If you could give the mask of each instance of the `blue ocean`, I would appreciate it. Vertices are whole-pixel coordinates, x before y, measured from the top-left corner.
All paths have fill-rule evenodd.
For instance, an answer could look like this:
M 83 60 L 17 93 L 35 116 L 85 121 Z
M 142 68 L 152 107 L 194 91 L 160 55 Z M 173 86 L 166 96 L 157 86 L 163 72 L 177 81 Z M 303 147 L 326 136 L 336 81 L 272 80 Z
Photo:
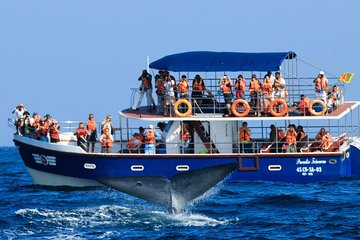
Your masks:
M 108 188 L 51 188 L 34 185 L 15 147 L 0 147 L 0 210 L 0 239 L 206 239 L 360 239 L 360 179 L 351 179 L 305 184 L 294 184 L 259 182 L 223 182 L 202 197 L 189 204 L 183 213 L 175 215 L 168 214 L 164 208 L 158 205 L 146 202 Z

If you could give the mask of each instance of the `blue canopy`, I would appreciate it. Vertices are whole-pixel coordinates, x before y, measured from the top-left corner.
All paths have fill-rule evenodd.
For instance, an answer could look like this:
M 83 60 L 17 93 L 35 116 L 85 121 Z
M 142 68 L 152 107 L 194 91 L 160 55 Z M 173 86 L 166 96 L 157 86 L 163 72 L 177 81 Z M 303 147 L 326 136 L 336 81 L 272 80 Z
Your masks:
M 188 52 L 169 55 L 155 61 L 150 64 L 150 68 L 161 70 L 166 70 L 176 72 L 197 72 L 234 71 L 279 71 L 284 59 L 291 59 L 296 57 L 295 53 L 291 51 L 287 52 L 257 53 L 231 52 L 221 52 L 199 51 L 195 51 L 191 52 Z

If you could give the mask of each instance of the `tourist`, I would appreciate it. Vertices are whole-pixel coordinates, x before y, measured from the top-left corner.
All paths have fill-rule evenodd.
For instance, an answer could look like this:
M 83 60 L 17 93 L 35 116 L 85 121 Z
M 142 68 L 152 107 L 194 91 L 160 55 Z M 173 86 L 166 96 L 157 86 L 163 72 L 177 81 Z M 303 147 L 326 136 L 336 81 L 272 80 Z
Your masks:
M 128 149 L 130 153 L 140 153 L 141 145 L 144 143 L 141 141 L 142 137 L 140 137 L 139 133 L 134 133 L 132 138 L 131 138 L 127 144 L 127 149 Z
M 112 134 L 113 135 L 115 131 L 114 130 L 113 124 L 112 121 L 112 117 L 111 115 L 107 115 L 107 117 L 102 121 L 101 125 L 101 129 L 102 133 L 103 133 L 105 129 L 109 129 L 110 134 Z
M 180 132 L 180 143 L 181 141 L 180 148 L 180 153 L 189 153 L 188 148 L 189 148 L 190 138 L 190 133 L 188 129 L 188 127 L 186 123 L 182 123 L 181 125 Z
M 282 99 L 286 100 L 286 83 L 284 79 L 281 75 L 280 72 L 276 72 L 275 75 L 275 79 L 273 84 L 274 94 L 274 98 L 277 99 Z
M 163 72 L 165 71 L 161 71 L 160 69 L 159 74 L 158 73 L 155 77 L 155 84 L 156 92 L 158 99 L 158 103 L 159 109 L 157 110 L 161 113 L 163 113 L 165 104 L 165 95 L 166 91 L 165 84 L 165 77 L 163 77 L 164 73 Z
M 189 83 L 187 79 L 186 75 L 182 75 L 180 80 L 178 84 L 178 89 L 177 87 L 179 94 L 180 92 L 180 98 L 183 99 L 188 99 L 189 95 L 188 96 L 189 90 Z
M 223 93 L 224 98 L 225 102 L 226 110 L 227 108 L 227 112 L 226 114 L 225 111 L 223 116 L 228 117 L 232 115 L 231 109 L 232 99 L 232 88 L 233 84 L 229 76 L 225 75 L 220 79 L 219 84 L 220 88 Z
M 327 94 L 326 94 L 328 86 L 328 81 L 326 77 L 324 72 L 322 71 L 320 71 L 318 75 L 313 82 L 314 82 L 315 86 L 315 97 L 316 99 L 320 99 L 324 101 L 324 103 L 327 103 Z
M 289 125 L 287 130 L 285 134 L 286 144 L 286 153 L 298 152 L 297 151 L 297 146 L 296 148 L 297 142 L 296 140 L 297 134 L 293 125 Z
M 310 105 L 309 98 L 302 94 L 301 96 L 300 94 L 300 100 L 299 104 L 296 105 L 296 108 L 293 113 L 295 114 L 293 115 L 301 115 L 305 116 L 306 115 L 310 115 L 309 107 Z
M 77 146 L 83 147 L 82 148 L 85 150 L 87 150 L 85 143 L 86 143 L 86 139 L 88 134 L 86 129 L 83 123 L 84 122 L 80 122 L 78 127 L 75 131 L 74 134 L 77 138 Z
M 152 82 L 151 84 L 152 79 L 152 75 L 148 73 L 146 69 L 145 68 L 142 72 L 142 74 L 138 79 L 138 81 L 141 81 L 141 84 L 139 88 L 139 93 L 136 100 L 133 105 L 132 110 L 138 110 L 144 95 L 146 93 L 148 110 L 151 111 L 155 109 L 155 104 L 154 100 L 152 96 Z
M 236 99 L 243 99 L 244 101 L 245 97 L 246 86 L 246 82 L 245 80 L 241 74 L 239 74 L 235 82 L 235 84 L 234 88 L 236 92 Z
M 242 153 L 252 153 L 253 151 L 253 147 L 251 141 L 251 130 L 248 126 L 247 122 L 243 122 L 242 125 L 242 126 L 239 130 L 240 151 Z
M 165 83 L 164 85 L 166 90 L 165 95 L 165 103 L 164 116 L 170 116 L 171 108 L 173 105 L 175 101 L 175 95 L 174 88 L 176 85 L 175 81 L 171 79 L 169 75 L 168 74 L 165 78 Z
M 264 114 L 267 115 L 269 114 L 269 106 L 271 101 L 272 95 L 273 90 L 272 85 L 270 81 L 270 79 L 268 75 L 265 75 L 262 86 L 261 91 L 262 91 L 263 99 L 263 106 L 262 106 Z
M 255 116 L 261 116 L 260 111 L 260 98 L 261 84 L 255 74 L 253 74 L 249 85 L 251 102 L 251 106 L 255 111 Z
M 56 143 L 60 141 L 60 125 L 56 122 L 58 121 L 52 121 L 52 123 L 51 123 L 49 128 L 50 142 L 52 143 Z
M 199 74 L 197 74 L 194 79 L 193 82 L 192 87 L 192 91 L 191 98 L 198 103 L 194 105 L 196 106 L 201 106 L 202 104 L 202 100 L 204 92 L 206 89 L 205 84 L 203 80 Z
M 156 152 L 156 137 L 160 137 L 161 136 L 157 133 L 152 124 L 150 124 L 148 128 L 143 134 L 145 142 L 145 154 L 155 154 Z
M 90 149 L 90 142 L 91 144 L 91 152 L 93 153 L 95 148 L 95 144 L 97 140 L 97 136 L 96 123 L 94 120 L 94 115 L 91 113 L 90 112 L 88 119 L 87 125 L 86 128 L 88 132 L 87 145 L 87 149 L 89 153 Z
M 106 128 L 100 138 L 101 145 L 102 149 L 101 152 L 104 153 L 112 153 L 112 149 L 114 140 L 112 135 L 111 134 L 110 130 L 107 128 Z
M 26 110 L 23 104 L 21 103 L 20 103 L 13 109 L 12 114 L 15 114 L 15 120 L 14 124 L 17 130 L 17 132 L 18 134 L 23 135 L 20 132 L 20 125 L 23 125 L 23 115 Z

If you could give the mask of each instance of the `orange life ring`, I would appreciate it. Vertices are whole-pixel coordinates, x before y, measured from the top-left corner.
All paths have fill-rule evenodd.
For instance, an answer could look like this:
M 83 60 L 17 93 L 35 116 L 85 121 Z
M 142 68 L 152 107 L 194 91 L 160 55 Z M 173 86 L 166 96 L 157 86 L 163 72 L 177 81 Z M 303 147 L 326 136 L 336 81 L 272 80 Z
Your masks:
M 174 111 L 176 115 L 176 116 L 181 117 L 188 117 L 191 113 L 192 109 L 192 105 L 191 104 L 188 100 L 184 99 L 179 99 L 179 100 L 175 102 L 174 107 Z M 187 107 L 187 111 L 184 113 L 179 112 L 179 108 L 178 110 L 180 104 L 185 104 Z
M 286 100 L 280 99 L 274 99 L 274 100 L 270 102 L 269 107 L 269 111 L 271 115 L 277 117 L 281 117 L 286 115 L 288 111 L 288 107 L 285 101 Z M 279 104 L 283 105 L 282 111 L 280 112 L 279 113 L 274 111 L 274 106 L 275 104 Z
M 231 108 L 232 114 L 236 116 L 237 117 L 244 117 L 248 115 L 250 111 L 250 107 L 247 101 L 246 101 L 242 99 L 239 99 L 235 100 L 232 104 Z M 236 109 L 239 104 L 241 104 L 245 107 L 245 111 L 241 113 L 236 110 L 238 109 Z
M 320 116 L 324 115 L 327 110 L 327 107 L 325 103 L 320 99 L 316 99 L 312 101 L 309 106 L 309 110 L 312 115 L 316 116 Z M 322 110 L 320 112 L 316 112 L 313 108 L 314 103 L 315 104 L 319 104 L 322 105 Z

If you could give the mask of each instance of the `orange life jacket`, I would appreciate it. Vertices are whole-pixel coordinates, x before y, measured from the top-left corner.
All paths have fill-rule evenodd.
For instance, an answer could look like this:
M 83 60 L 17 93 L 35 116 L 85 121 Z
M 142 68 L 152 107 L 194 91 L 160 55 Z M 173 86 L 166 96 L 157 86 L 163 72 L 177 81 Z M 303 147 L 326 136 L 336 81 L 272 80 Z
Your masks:
M 106 147 L 111 148 L 113 144 L 113 140 L 111 139 L 110 135 L 103 134 L 103 137 L 101 141 L 102 145 L 102 147 Z
M 230 80 L 226 79 L 224 83 L 221 84 L 221 89 L 223 92 L 223 93 L 227 94 L 231 93 L 231 91 Z
M 145 137 L 145 142 L 148 143 L 152 144 L 155 143 L 156 139 L 155 141 L 155 131 L 151 129 L 149 129 L 148 128 L 147 133 Z
M 96 124 L 94 120 L 88 120 L 87 125 L 87 129 L 88 131 L 92 131 L 96 130 Z
M 59 139 L 59 130 L 57 129 L 53 126 L 51 126 L 49 130 L 50 136 L 52 139 Z
M 87 130 L 84 128 L 78 128 L 75 132 L 75 134 L 77 137 L 78 138 L 82 137 L 85 138 L 87 134 Z
M 305 97 L 307 98 L 305 98 L 302 100 L 300 102 L 298 106 L 299 113 L 300 112 L 304 114 L 305 112 L 306 114 L 309 113 L 309 108 L 310 104 L 309 102 L 309 98 Z
M 180 135 L 180 140 L 185 141 L 187 141 L 189 139 L 189 135 L 190 135 L 189 131 L 185 130 L 184 129 L 183 134 Z
M 264 82 L 262 86 L 262 93 L 265 94 L 271 94 L 273 90 L 271 84 L 268 82 Z
M 249 143 L 250 139 L 250 135 L 249 135 L 247 130 L 242 127 L 240 129 L 239 138 L 240 142 L 244 141 L 248 141 Z
M 205 90 L 203 84 L 202 80 L 198 81 L 200 82 L 194 81 L 193 88 L 193 90 L 197 91 L 201 91 Z
M 178 84 L 178 90 L 179 92 L 188 93 L 189 89 L 189 86 L 187 82 L 185 81 L 180 81 Z
M 283 137 L 284 139 L 284 135 L 283 130 L 279 129 L 277 129 L 278 136 L 278 140 L 282 139 Z
M 260 85 L 258 80 L 257 79 L 255 80 L 251 80 L 250 85 L 250 91 L 253 92 L 253 91 L 258 92 L 260 91 Z
M 326 90 L 328 87 L 328 82 L 327 82 L 325 77 L 323 78 L 318 78 L 320 77 L 316 78 L 315 85 L 315 89 L 318 90 Z
M 289 144 L 295 144 L 295 146 L 297 142 L 296 141 L 296 135 L 297 137 L 296 131 L 286 131 L 286 142 Z
M 139 138 L 138 136 L 131 138 L 128 143 L 127 146 L 128 149 L 131 150 L 136 150 L 140 145 L 141 147 L 142 142 Z M 134 143 L 136 139 L 137 141 L 138 139 L 138 143 Z
M 235 90 L 240 91 L 241 91 L 245 92 L 246 90 L 246 85 L 245 80 L 237 80 L 235 84 Z

